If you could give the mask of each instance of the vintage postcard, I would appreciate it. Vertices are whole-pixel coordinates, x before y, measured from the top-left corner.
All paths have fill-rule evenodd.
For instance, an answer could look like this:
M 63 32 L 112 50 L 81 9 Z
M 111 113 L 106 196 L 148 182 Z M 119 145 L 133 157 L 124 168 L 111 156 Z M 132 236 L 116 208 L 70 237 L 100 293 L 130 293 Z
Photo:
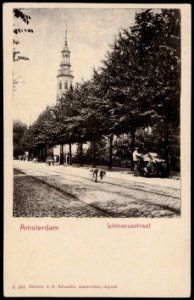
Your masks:
M 4 114 L 4 297 L 11 297 L 175 297 L 189 297 L 191 288 L 190 267 L 190 213 L 191 81 L 191 6 L 187 4 L 155 4 L 29 3 L 3 3 Z

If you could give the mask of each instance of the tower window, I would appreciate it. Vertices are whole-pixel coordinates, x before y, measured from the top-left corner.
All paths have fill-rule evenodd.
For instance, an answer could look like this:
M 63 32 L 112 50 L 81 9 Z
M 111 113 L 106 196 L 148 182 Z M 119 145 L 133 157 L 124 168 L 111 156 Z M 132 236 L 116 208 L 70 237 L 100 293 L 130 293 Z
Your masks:
M 59 89 L 62 89 L 62 84 L 63 83 L 59 82 Z
M 65 89 L 68 89 L 68 83 L 69 82 L 65 81 L 65 87 L 64 85 Z

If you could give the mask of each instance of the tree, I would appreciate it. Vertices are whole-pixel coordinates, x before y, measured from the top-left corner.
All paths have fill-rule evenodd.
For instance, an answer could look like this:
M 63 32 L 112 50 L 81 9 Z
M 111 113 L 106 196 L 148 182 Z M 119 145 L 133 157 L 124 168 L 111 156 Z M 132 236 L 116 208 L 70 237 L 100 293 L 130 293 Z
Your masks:
M 20 43 L 19 39 L 14 38 L 13 41 L 13 46 L 14 44 L 13 51 L 13 61 L 15 62 L 21 60 L 29 60 L 28 56 L 21 54 L 20 50 L 19 50 L 15 47 L 18 47 Z M 26 25 L 28 25 L 31 19 L 31 17 L 23 12 L 22 9 L 13 9 L 13 16 L 16 22 L 17 18 L 18 19 L 22 20 Z M 20 27 L 16 27 L 15 21 L 14 23 L 14 27 L 13 31 L 14 35 L 17 35 L 21 33 L 33 33 L 33 29 L 29 28 L 22 28 L 20 24 Z
M 95 84 L 92 79 L 88 81 L 78 84 L 73 88 L 69 89 L 65 95 L 58 101 L 56 108 L 56 116 L 58 124 L 58 133 L 61 138 L 60 143 L 67 143 L 71 146 L 71 143 L 79 143 L 80 154 L 82 154 L 82 146 L 84 142 L 90 141 L 91 143 L 93 165 L 96 166 L 96 158 L 97 144 L 101 136 L 103 131 L 103 127 L 102 116 L 99 115 L 97 108 L 97 104 L 99 100 L 95 95 Z M 82 155 L 80 155 L 80 161 L 82 161 Z
M 15 9 L 17 8 L 13 9 L 13 15 L 14 19 L 13 30 L 14 35 L 13 42 L 13 62 L 17 62 L 22 60 L 24 61 L 28 61 L 29 59 L 29 57 L 21 53 L 19 49 L 20 44 L 20 40 L 18 37 L 21 33 L 33 33 L 33 29 L 29 28 L 24 28 L 22 27 L 23 23 L 24 23 L 27 25 L 28 25 L 31 19 L 31 17 L 23 12 L 22 9 Z M 19 83 L 25 83 L 17 80 L 22 76 L 15 77 L 14 75 L 13 82 L 13 91 L 16 91 L 16 85 Z M 16 27 L 17 20 L 22 20 L 22 25 L 19 23 Z
M 150 10 L 142 11 L 142 14 L 136 16 L 137 25 L 133 29 L 132 33 L 138 35 L 139 39 L 138 44 L 136 41 L 136 48 L 138 52 L 138 57 L 141 63 L 141 70 L 142 74 L 141 79 L 145 90 L 149 92 L 152 102 L 147 104 L 151 104 L 158 114 L 162 117 L 172 121 L 179 125 L 180 99 L 180 73 L 181 69 L 180 52 L 180 14 L 179 10 L 163 10 L 159 13 L 154 13 Z M 145 99 L 147 103 L 147 98 L 145 98 Z
M 141 14 L 136 16 L 136 26 L 132 29 L 132 33 L 138 36 L 139 40 L 136 45 L 139 60 L 141 63 L 141 81 L 145 91 L 144 94 L 144 102 L 145 107 L 151 107 L 156 113 L 157 117 L 154 121 L 158 128 L 164 128 L 162 133 L 160 129 L 162 139 L 165 139 L 166 150 L 168 150 L 172 136 L 169 132 L 174 132 L 175 136 L 178 133 L 176 129 L 180 127 L 180 81 L 181 77 L 180 38 L 180 11 L 171 9 L 169 10 L 164 9 L 159 14 L 149 10 L 144 10 Z M 168 151 L 166 151 L 166 156 L 168 156 Z
M 135 142 L 135 134 L 138 128 L 157 125 L 165 129 L 163 132 L 167 144 L 169 136 L 169 131 L 180 126 L 180 14 L 179 10 L 164 10 L 158 11 L 148 10 L 144 10 L 136 15 L 135 25 L 128 29 L 123 29 L 113 44 L 104 61 L 104 66 L 100 69 L 99 73 L 96 77 L 98 81 L 99 89 L 99 96 L 103 99 L 100 104 L 101 111 L 109 121 L 109 131 L 115 134 L 131 132 L 132 142 L 132 149 Z
M 27 126 L 26 124 L 21 122 L 21 121 L 18 120 L 13 122 L 13 154 L 15 158 L 18 158 L 19 155 L 24 155 L 26 150 L 26 140 L 27 130 Z
M 132 139 L 132 150 L 134 143 L 134 135 L 136 127 L 142 126 L 148 122 L 147 112 L 143 115 L 140 110 L 137 95 L 137 88 L 133 73 L 136 72 L 132 66 L 134 58 L 133 53 L 134 48 L 130 41 L 123 40 L 121 34 L 112 46 L 112 52 L 108 52 L 106 60 L 104 60 L 104 65 L 95 75 L 96 84 L 97 88 L 96 93 L 99 99 L 99 114 L 103 115 L 104 121 L 103 120 L 104 131 L 109 137 L 110 146 L 109 157 L 109 167 L 112 168 L 112 151 L 113 147 L 112 143 L 114 134 L 131 133 Z
M 79 138 L 80 142 L 84 142 L 88 141 L 91 142 L 92 157 L 93 165 L 95 168 L 97 161 L 98 144 L 99 144 L 105 129 L 104 126 L 104 115 L 101 115 L 98 108 L 99 104 L 99 99 L 96 94 L 96 83 L 93 76 L 91 80 L 83 83 L 78 87 L 76 96 L 77 98 L 77 106 L 79 109 L 78 114 L 73 121 L 74 122 L 76 118 L 78 122 L 77 129 L 79 128 L 78 133 Z
M 76 99 L 74 95 L 75 94 L 73 88 L 71 87 L 67 92 L 66 94 L 62 95 L 62 96 L 58 101 L 54 109 L 57 127 L 56 131 L 58 136 L 57 140 L 60 145 L 60 164 L 63 164 L 63 144 L 69 144 L 69 163 L 70 165 L 72 161 L 71 148 L 71 144 L 76 141 L 76 134 L 75 132 L 77 124 L 73 121 L 73 117 L 79 115 L 75 101 L 76 101 Z
M 47 106 L 45 110 L 41 113 L 37 119 L 29 128 L 27 138 L 27 143 L 29 151 L 33 151 L 35 156 L 38 156 L 39 160 L 45 160 L 47 155 L 47 149 L 52 146 L 56 144 L 57 140 L 57 131 L 55 115 L 54 111 L 54 107 L 51 107 Z

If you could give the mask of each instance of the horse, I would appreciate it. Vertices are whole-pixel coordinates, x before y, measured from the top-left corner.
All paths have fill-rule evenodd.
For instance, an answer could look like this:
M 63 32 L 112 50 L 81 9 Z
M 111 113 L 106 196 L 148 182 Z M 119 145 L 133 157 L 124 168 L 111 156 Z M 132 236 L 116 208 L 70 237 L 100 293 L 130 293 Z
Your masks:
M 92 181 L 94 178 L 96 183 L 97 182 L 98 174 L 99 176 L 101 179 L 101 181 L 106 174 L 106 171 L 102 169 L 96 168 L 90 168 L 90 172 L 92 172 Z

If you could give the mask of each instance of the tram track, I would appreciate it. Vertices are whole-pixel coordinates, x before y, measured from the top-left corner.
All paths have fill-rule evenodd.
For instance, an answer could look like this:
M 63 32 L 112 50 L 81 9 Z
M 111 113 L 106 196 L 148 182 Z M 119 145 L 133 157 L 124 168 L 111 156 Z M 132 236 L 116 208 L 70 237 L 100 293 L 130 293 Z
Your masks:
M 115 187 L 124 188 L 128 190 L 130 189 L 131 190 L 143 192 L 150 194 L 152 194 L 160 196 L 169 198 L 170 197 L 174 199 L 179 199 L 181 198 L 170 194 L 166 194 L 156 191 L 152 191 L 145 189 L 137 187 L 132 187 L 131 185 L 129 186 L 121 185 L 117 183 L 107 182 L 108 181 L 104 181 L 102 182 L 108 184 L 106 185 L 111 185 Z M 78 178 L 88 180 L 86 181 L 91 182 L 91 178 L 89 179 L 88 177 L 76 175 L 74 174 L 69 174 L 68 172 L 68 176 L 73 177 L 74 181 L 73 179 L 72 182 L 75 182 L 75 178 Z M 39 172 L 44 173 L 42 174 L 47 175 L 48 171 L 51 175 L 53 175 L 54 177 L 53 170 L 52 170 L 46 169 L 48 170 L 39 170 Z M 63 172 L 59 171 L 54 171 L 55 173 L 60 175 L 65 176 L 65 175 Z M 177 189 L 173 188 L 169 188 L 172 190 L 177 191 Z M 99 189 L 105 190 L 102 187 L 101 189 L 98 185 Z M 146 184 L 148 187 L 148 185 L 150 186 L 152 185 Z M 77 182 L 81 183 L 78 181 L 77 181 Z M 125 196 L 125 194 L 122 195 Z M 68 180 L 70 181 L 69 178 Z M 118 192 L 113 192 L 116 193 Z
M 62 188 L 58 186 L 57 185 L 47 181 L 46 178 L 42 179 L 41 176 L 48 176 L 48 172 L 51 176 L 55 176 L 56 175 L 55 174 L 62 175 L 63 179 L 65 175 L 67 175 L 62 172 L 54 170 L 54 174 L 53 174 L 53 170 L 46 169 L 48 170 L 38 170 L 38 174 L 28 175 L 43 183 L 52 188 L 53 188 L 67 197 L 68 197 L 77 201 L 79 201 L 91 207 L 102 214 L 107 217 L 113 217 L 106 209 L 102 209 L 99 207 L 97 207 L 93 204 L 89 204 L 79 199 L 78 196 L 74 195 L 73 194 L 66 191 Z M 148 200 L 148 201 L 137 198 L 135 199 L 134 197 L 134 201 L 135 200 L 148 205 L 155 205 L 153 206 L 160 208 L 158 209 L 168 210 L 176 214 L 180 214 L 180 210 L 175 207 L 168 205 L 157 203 L 156 201 L 152 200 Z M 178 197 L 155 192 L 151 191 L 147 191 L 144 189 L 129 187 L 113 183 L 107 182 L 103 182 L 109 185 L 121 187 L 128 190 L 134 190 L 142 193 L 146 192 L 155 196 L 155 195 L 159 195 L 160 197 L 167 198 L 175 199 L 175 200 L 179 199 Z M 130 196 L 129 193 L 125 193 L 106 189 L 102 186 L 98 184 L 98 190 L 117 195 L 118 196 L 123 196 L 127 198 L 131 197 Z M 91 180 L 86 177 L 72 174 L 68 174 L 68 177 L 73 177 L 73 181 L 69 178 L 66 179 L 67 181 L 73 183 L 75 186 L 77 182 L 77 184 L 80 185 L 80 180 L 75 180 L 75 178 L 79 179 L 84 179 L 90 182 L 91 184 Z M 88 188 L 92 190 L 92 186 L 90 184 L 89 186 L 85 186 L 84 190 Z

